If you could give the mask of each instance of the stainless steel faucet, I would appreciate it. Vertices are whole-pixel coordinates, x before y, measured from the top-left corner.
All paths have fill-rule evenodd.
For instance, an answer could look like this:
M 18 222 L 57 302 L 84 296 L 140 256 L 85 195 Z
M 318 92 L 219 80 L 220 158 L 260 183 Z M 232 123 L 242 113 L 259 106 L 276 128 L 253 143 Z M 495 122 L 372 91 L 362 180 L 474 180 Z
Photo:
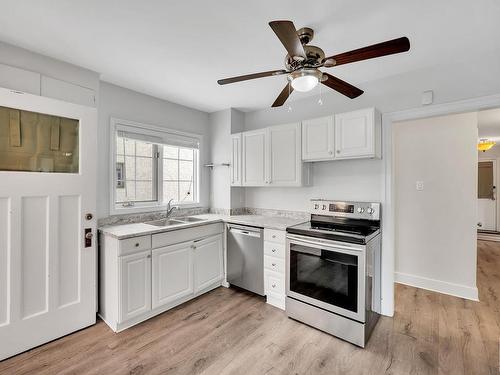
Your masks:
M 167 211 L 166 215 L 168 219 L 172 214 L 174 210 L 178 209 L 178 206 L 172 206 L 171 204 L 173 200 L 174 199 L 170 199 L 168 203 L 167 204 Z

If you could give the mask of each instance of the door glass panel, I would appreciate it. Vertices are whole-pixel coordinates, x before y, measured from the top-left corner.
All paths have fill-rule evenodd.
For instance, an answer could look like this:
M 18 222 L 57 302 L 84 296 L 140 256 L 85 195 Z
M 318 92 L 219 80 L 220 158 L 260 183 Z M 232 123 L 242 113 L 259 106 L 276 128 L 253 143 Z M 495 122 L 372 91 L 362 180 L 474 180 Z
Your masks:
M 79 173 L 79 124 L 78 120 L 21 110 L 0 106 L 0 171 L 14 171 L 56 173 Z
M 307 247 L 291 243 L 290 246 L 290 290 L 308 297 L 355 312 L 357 312 L 358 288 L 358 260 L 357 256 L 337 252 Z

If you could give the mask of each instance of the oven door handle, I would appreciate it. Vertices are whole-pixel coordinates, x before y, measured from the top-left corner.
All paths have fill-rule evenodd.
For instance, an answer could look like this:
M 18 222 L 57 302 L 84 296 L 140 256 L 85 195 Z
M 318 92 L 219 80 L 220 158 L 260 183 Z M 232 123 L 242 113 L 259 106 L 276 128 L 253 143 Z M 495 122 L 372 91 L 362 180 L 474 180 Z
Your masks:
M 312 246 L 316 248 L 325 250 L 330 251 L 347 250 L 358 253 L 363 251 L 363 249 L 359 247 L 355 247 L 345 246 L 338 244 L 329 244 L 322 241 L 317 241 L 306 239 L 302 237 L 296 237 L 288 234 L 287 238 L 290 242 L 294 244 L 308 246 Z

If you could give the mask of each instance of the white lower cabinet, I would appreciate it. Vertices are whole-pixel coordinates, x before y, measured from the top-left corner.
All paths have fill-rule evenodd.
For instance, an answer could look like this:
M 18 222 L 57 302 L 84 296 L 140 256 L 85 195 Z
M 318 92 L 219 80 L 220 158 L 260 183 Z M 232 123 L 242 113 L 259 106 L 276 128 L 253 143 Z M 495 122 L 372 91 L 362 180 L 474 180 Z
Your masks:
M 193 243 L 189 242 L 157 249 L 153 250 L 152 265 L 152 305 L 153 309 L 173 302 L 174 301 L 194 293 L 193 276 Z
M 108 235 L 101 236 L 99 250 L 99 316 L 116 332 L 128 328 L 221 285 L 224 277 L 223 256 L 223 223 L 216 223 L 152 235 L 159 237 L 151 239 L 151 235 L 129 238 L 120 240 Z M 145 245 L 151 247 L 152 243 L 153 249 L 144 250 Z M 154 246 L 161 243 L 165 246 Z M 131 254 L 133 248 L 138 248 Z
M 151 307 L 151 250 L 121 257 L 119 266 L 120 282 L 120 321 L 125 321 L 150 311 Z
M 195 292 L 199 292 L 223 279 L 223 243 L 221 234 L 198 241 L 195 241 L 194 245 L 194 268 Z

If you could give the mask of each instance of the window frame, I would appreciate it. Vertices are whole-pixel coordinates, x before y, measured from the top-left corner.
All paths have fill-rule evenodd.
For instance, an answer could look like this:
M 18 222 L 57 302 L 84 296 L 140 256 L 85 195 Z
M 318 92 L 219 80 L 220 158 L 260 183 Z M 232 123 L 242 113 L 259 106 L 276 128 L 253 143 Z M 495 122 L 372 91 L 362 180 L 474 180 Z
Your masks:
M 201 175 L 200 162 L 200 156 L 203 145 L 203 139 L 202 135 L 183 132 L 158 126 L 120 119 L 111 117 L 110 126 L 110 164 L 109 168 L 110 182 L 110 214 L 113 215 L 160 211 L 167 209 L 167 202 L 163 202 L 163 147 L 156 147 L 157 153 L 154 157 L 153 180 L 157 185 L 152 187 L 157 190 L 157 200 L 146 202 L 135 202 L 130 206 L 124 206 L 120 203 L 116 203 L 116 162 L 117 158 L 116 151 L 116 144 L 117 132 L 124 129 L 133 130 L 137 133 L 147 135 L 155 134 L 168 138 L 169 135 L 187 137 L 197 141 L 199 145 L 198 149 L 193 158 L 193 202 L 173 202 L 173 204 L 183 208 L 196 208 L 201 207 L 200 184 Z

